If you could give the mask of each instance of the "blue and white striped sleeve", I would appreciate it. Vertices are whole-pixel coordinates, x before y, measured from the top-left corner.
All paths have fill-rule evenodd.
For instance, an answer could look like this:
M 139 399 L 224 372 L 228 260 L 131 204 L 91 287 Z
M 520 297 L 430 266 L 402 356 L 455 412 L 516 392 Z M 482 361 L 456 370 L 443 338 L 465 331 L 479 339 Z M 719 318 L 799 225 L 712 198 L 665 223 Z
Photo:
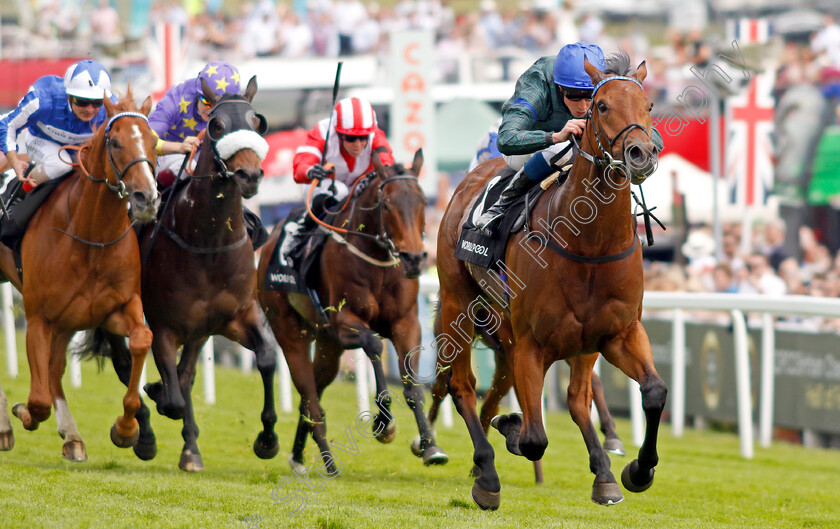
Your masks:
M 34 91 L 30 90 L 24 97 L 15 109 L 8 113 L 0 117 L 0 149 L 4 154 L 12 150 L 16 150 L 16 142 L 19 131 L 28 126 L 29 122 L 40 108 L 40 101 Z

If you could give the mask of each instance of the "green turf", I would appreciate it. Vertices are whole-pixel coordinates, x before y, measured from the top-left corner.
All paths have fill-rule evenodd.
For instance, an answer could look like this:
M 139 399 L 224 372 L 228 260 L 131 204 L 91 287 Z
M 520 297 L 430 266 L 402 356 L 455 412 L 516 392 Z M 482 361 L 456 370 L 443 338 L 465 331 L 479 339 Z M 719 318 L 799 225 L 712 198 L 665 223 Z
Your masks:
M 355 430 L 356 406 L 354 386 L 342 381 L 327 390 L 324 401 L 331 439 L 345 444 L 348 425 L 357 443 L 358 455 L 336 452 L 342 468 L 340 477 L 328 481 L 314 474 L 311 492 L 302 483 L 289 483 L 274 492 L 278 501 L 294 491 L 306 493 L 306 505 L 296 518 L 287 514 L 301 503 L 297 500 L 281 505 L 272 502 L 272 488 L 293 479 L 286 461 L 296 420 L 292 414 L 281 414 L 278 424 L 282 452 L 271 462 L 254 457 L 251 446 L 258 429 L 262 392 L 257 373 L 246 375 L 231 369 L 217 369 L 217 404 L 212 406 L 203 402 L 201 377 L 196 382 L 196 406 L 205 471 L 189 475 L 176 468 L 181 448 L 180 424 L 152 413 L 159 446 L 156 460 L 140 462 L 131 451 L 113 447 L 107 434 L 120 409 L 122 389 L 109 365 L 101 374 L 92 362 L 84 364 L 82 389 L 66 388 L 68 400 L 87 445 L 89 462 L 75 465 L 62 459 L 53 416 L 37 432 L 26 432 L 13 417 L 17 444 L 12 452 L 0 452 L 0 528 L 240 527 L 375 528 L 548 527 L 578 528 L 601 527 L 673 528 L 684 527 L 840 527 L 838 480 L 840 476 L 840 452 L 808 449 L 776 442 L 771 449 L 757 448 L 754 461 L 742 460 L 736 435 L 688 430 L 682 439 L 675 439 L 665 424 L 660 439 L 660 462 L 653 487 L 643 494 L 625 493 L 624 503 L 607 508 L 590 502 L 592 478 L 580 434 L 566 413 L 548 415 L 549 447 L 544 461 L 545 485 L 534 486 L 531 462 L 508 454 L 497 431 L 491 437 L 502 482 L 502 505 L 498 512 L 482 512 L 469 500 L 472 449 L 466 430 L 457 414 L 453 429 L 438 428 L 438 442 L 452 458 L 447 466 L 426 468 L 407 448 L 416 431 L 408 411 L 397 409 L 398 436 L 389 446 L 361 437 Z M 22 356 L 20 378 L 10 381 L 0 361 L 0 381 L 12 403 L 27 398 L 29 374 Z M 630 449 L 629 422 L 618 420 L 619 432 Z M 618 474 L 630 458 L 612 456 L 614 474 Z M 310 447 L 306 459 L 311 465 L 315 452 Z

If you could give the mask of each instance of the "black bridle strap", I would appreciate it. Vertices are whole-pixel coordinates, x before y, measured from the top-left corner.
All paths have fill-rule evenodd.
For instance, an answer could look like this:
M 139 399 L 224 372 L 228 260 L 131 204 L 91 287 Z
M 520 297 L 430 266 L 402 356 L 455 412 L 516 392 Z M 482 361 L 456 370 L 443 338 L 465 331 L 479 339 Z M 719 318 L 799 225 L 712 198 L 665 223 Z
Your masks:
M 136 221 L 132 221 L 126 231 L 116 239 L 106 242 L 99 242 L 89 241 L 66 231 L 53 227 L 53 230 L 68 236 L 77 241 L 90 246 L 100 248 L 106 247 L 116 243 L 123 239 L 132 229 Z M 71 220 L 70 217 L 70 198 L 72 187 L 79 181 L 78 178 L 72 182 L 66 196 L 67 198 L 66 202 L 67 222 L 69 228 Z
M 244 245 L 249 239 L 247 233 L 240 239 L 228 245 L 213 247 L 199 247 L 191 246 L 178 236 L 176 233 L 165 226 L 161 226 L 161 228 L 167 236 L 181 248 L 192 253 L 199 254 L 210 254 L 226 252 L 236 249 Z

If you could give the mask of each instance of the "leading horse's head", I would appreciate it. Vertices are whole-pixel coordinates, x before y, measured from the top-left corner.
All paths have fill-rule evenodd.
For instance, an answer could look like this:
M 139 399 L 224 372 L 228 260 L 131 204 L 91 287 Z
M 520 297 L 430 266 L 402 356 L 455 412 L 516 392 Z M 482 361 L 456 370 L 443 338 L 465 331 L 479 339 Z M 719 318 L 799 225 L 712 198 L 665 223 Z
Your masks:
M 130 213 L 133 219 L 142 222 L 148 222 L 155 218 L 160 199 L 155 182 L 156 153 L 155 149 L 156 137 L 149 125 L 147 117 L 150 111 L 152 103 L 151 97 L 147 97 L 139 111 L 134 102 L 130 87 L 125 96 L 114 105 L 107 96 L 104 100 L 107 120 L 106 125 L 99 128 L 90 144 L 91 159 L 104 171 L 104 183 L 121 198 L 127 198 L 130 204 Z M 96 182 L 101 180 L 90 175 Z
M 630 59 L 626 52 L 612 55 L 606 59 L 607 69 L 602 73 L 585 59 L 584 66 L 594 85 L 590 120 L 588 129 L 590 144 L 600 150 L 597 156 L 602 156 L 611 168 L 618 168 L 626 175 L 630 176 L 632 184 L 640 184 L 655 171 L 658 161 L 658 150 L 652 139 L 652 123 L 650 115 L 653 104 L 641 85 L 647 73 L 644 60 L 633 72 L 630 63 Z
M 221 176 L 233 178 L 244 198 L 251 198 L 256 194 L 264 173 L 261 167 L 261 163 L 268 153 L 268 145 L 262 136 L 267 130 L 267 123 L 265 117 L 254 110 L 251 103 L 257 91 L 256 75 L 249 80 L 244 96 L 227 94 L 220 97 L 212 90 L 205 79 L 201 80 L 203 94 L 212 106 L 206 131 L 207 138 L 211 141 L 213 158 Z
M 422 148 L 416 152 L 411 168 L 407 170 L 401 165 L 385 167 L 377 154 L 372 155 L 373 163 L 380 180 L 377 192 L 377 203 L 380 210 L 381 222 L 380 228 L 382 237 L 393 254 L 399 257 L 405 275 L 411 279 L 420 276 L 427 255 L 423 240 L 426 199 L 417 179 L 423 164 Z

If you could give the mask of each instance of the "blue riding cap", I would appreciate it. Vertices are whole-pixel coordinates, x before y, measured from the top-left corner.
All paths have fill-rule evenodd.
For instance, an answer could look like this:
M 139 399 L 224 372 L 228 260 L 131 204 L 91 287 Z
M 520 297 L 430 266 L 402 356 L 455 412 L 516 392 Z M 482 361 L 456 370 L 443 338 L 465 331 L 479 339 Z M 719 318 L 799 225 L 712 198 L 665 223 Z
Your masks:
M 584 56 L 594 66 L 602 72 L 606 69 L 603 51 L 596 45 L 579 42 L 563 46 L 556 58 L 554 68 L 554 82 L 562 87 L 581 90 L 593 90 L 593 86 L 591 80 L 584 67 Z

